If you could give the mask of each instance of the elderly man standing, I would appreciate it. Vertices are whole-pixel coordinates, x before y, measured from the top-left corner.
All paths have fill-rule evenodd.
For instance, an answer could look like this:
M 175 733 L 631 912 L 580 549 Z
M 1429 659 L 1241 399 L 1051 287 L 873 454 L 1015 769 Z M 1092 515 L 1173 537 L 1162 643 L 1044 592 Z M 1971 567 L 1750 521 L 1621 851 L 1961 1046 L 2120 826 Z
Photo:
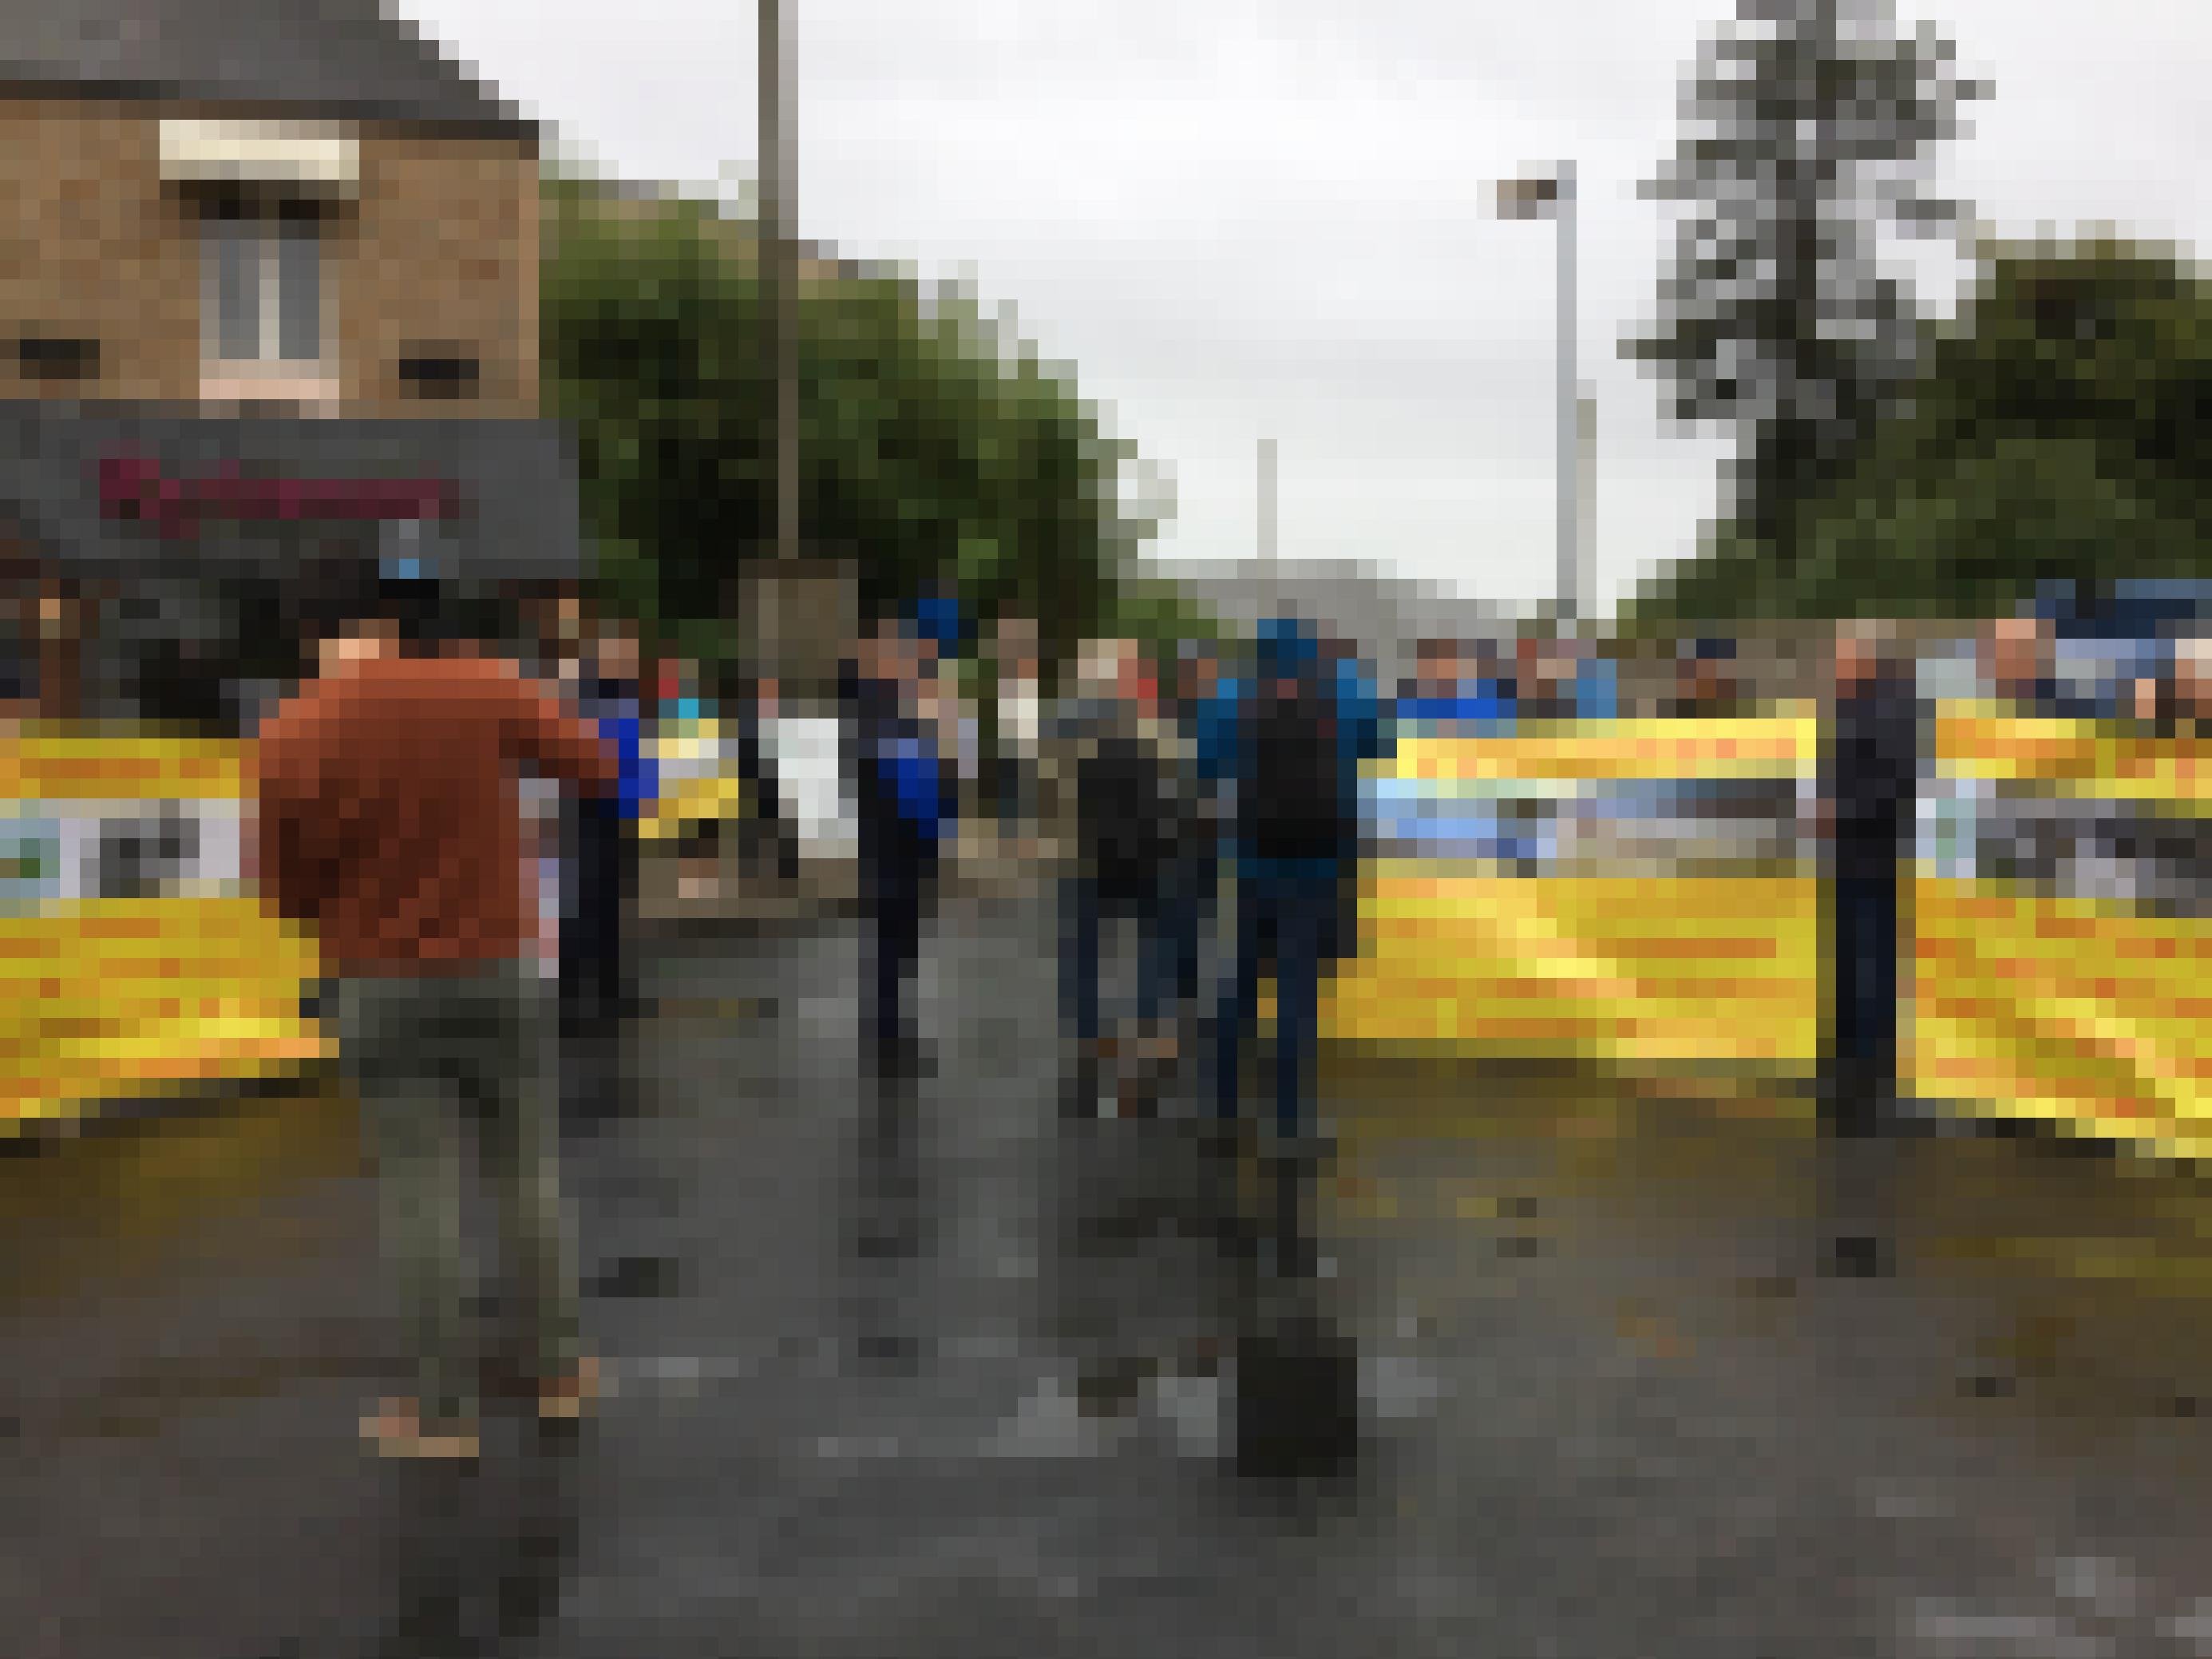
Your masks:
M 1916 808 L 1921 732 L 1915 678 L 1885 629 L 1875 623 L 1851 621 L 1838 627 L 1834 649 L 1832 720 L 1823 761 L 1822 823 L 1830 850 L 1831 1048 L 1820 1105 L 1824 1127 L 1844 1141 L 1867 1141 L 1893 1126 L 1897 1103 L 1900 943 L 1911 936 L 1901 925 L 1901 872 Z M 1856 1217 L 1865 1206 L 1852 1197 L 1843 1206 L 1853 1214 L 1835 1242 L 1835 1267 L 1865 1275 L 1886 1270 L 1887 1249 Z
M 1879 1126 L 1895 1101 L 1900 871 L 1915 811 L 1920 738 L 1917 691 L 1912 676 L 1884 634 L 1873 624 L 1854 623 L 1839 629 L 1835 648 L 1833 722 L 1828 752 L 1826 795 L 1832 874 L 1836 1060 L 1829 1103 L 1832 1124 L 1847 1134 Z
M 416 1344 L 416 1391 L 364 1421 L 363 1432 L 386 1454 L 470 1458 L 477 1454 L 475 1364 L 463 1341 L 466 1265 L 459 1213 L 465 1133 L 497 1189 L 504 1237 L 532 1294 L 541 1416 L 551 1421 L 578 1416 L 595 1389 L 596 1370 L 580 1351 L 574 1268 L 561 1212 L 553 1024 L 543 981 L 525 963 L 535 907 L 526 879 L 517 774 L 526 764 L 594 796 L 616 787 L 617 766 L 591 731 L 507 662 L 463 651 L 433 656 L 420 648 L 426 584 L 388 582 L 333 608 L 317 679 L 264 725 L 256 744 L 250 866 L 279 915 L 314 932 L 334 984 L 341 1066 L 357 1090 L 377 1146 L 387 1252 L 399 1266 Z

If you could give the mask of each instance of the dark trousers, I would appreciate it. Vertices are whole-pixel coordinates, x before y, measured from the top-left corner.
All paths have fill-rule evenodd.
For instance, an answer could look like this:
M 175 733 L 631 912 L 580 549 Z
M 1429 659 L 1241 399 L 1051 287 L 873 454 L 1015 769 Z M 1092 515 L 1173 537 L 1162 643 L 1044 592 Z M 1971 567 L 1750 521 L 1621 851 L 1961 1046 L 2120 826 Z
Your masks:
M 1100 967 L 1107 925 L 1126 916 L 1137 929 L 1136 1019 L 1143 1024 L 1157 1022 L 1179 971 L 1181 945 L 1173 907 L 1174 884 L 1164 880 L 1154 892 L 1121 896 L 1121 902 L 1114 902 L 1095 878 L 1086 874 L 1070 877 L 1062 887 L 1060 983 L 1062 1014 L 1079 1042 L 1089 1044 L 1101 1036 Z
M 1174 994 L 1180 1002 L 1194 1006 L 1200 994 L 1205 949 L 1218 915 L 1220 868 L 1218 858 L 1211 850 L 1190 855 L 1180 862 L 1167 901 L 1168 912 L 1164 921 L 1173 937 Z
M 1887 871 L 1845 869 L 1832 879 L 1832 977 L 1833 1055 L 1825 1105 L 1829 1127 L 1843 1133 L 1865 1133 L 1877 1124 L 1896 1094 L 1899 981 L 1899 879 L 1893 865 Z
M 1317 1043 L 1318 985 L 1322 965 L 1340 927 L 1340 887 L 1334 877 L 1262 872 L 1241 875 L 1237 890 L 1236 945 L 1234 968 L 1220 1000 L 1215 1036 L 1218 1114 L 1224 1121 L 1238 1115 L 1240 1049 L 1243 1033 L 1256 1018 L 1259 981 L 1264 960 L 1272 955 L 1275 970 L 1276 1005 L 1275 1081 L 1277 1133 L 1286 1139 L 1297 1135 L 1307 1117 L 1304 1093 L 1310 1086 Z
M 872 1018 L 862 1037 L 878 1059 L 895 1054 L 899 1047 L 913 1040 L 905 1007 L 907 982 L 913 977 L 918 963 L 923 921 L 934 875 L 935 859 L 926 854 L 904 852 L 868 859 L 866 877 L 874 932 Z
M 626 920 L 635 886 L 636 847 L 627 823 L 614 813 L 586 806 L 571 819 L 569 895 L 560 938 L 562 1003 L 566 1012 L 589 1016 L 615 1012 L 627 998 Z
M 746 863 L 756 870 L 772 859 L 779 878 L 787 881 L 797 878 L 799 857 L 798 838 L 784 804 L 780 774 L 769 758 L 763 734 L 757 724 L 739 733 L 737 775 L 748 793 L 741 842 Z

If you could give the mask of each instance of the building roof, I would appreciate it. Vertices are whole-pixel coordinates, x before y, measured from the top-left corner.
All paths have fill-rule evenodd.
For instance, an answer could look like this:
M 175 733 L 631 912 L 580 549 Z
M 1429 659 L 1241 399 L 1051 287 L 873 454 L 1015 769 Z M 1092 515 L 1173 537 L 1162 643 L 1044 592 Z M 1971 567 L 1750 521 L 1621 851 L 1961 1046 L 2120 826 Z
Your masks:
M 1286 611 L 1309 623 L 1325 623 L 1348 640 L 1387 682 L 1412 669 L 1415 643 L 1423 637 L 1502 638 L 1510 636 L 1511 626 L 1494 605 L 1443 590 L 1439 586 L 1355 560 L 1282 560 L 1271 567 L 1258 560 L 1176 561 L 1163 558 L 1149 562 L 1150 570 L 1179 583 L 1227 623 L 1248 630 L 1264 618 Z
M 392 0 L 0 0 L 0 92 L 17 96 L 62 94 L 292 108 L 334 118 L 382 120 L 520 131 L 531 125 L 468 65 L 398 15 Z

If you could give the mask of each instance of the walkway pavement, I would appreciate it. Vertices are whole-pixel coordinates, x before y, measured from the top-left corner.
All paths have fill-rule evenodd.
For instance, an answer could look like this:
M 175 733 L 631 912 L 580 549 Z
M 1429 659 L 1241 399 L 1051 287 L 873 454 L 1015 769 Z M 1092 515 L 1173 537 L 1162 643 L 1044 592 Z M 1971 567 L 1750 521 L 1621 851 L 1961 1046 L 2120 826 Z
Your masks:
M 1366 1443 L 1350 1482 L 1303 1488 L 1240 1477 L 1223 1463 L 1241 1285 L 1204 1237 L 1095 1224 L 1193 1210 L 1174 1124 L 1064 1125 L 1054 1112 L 1051 920 L 1037 893 L 957 902 L 930 955 L 922 1003 L 941 1073 L 908 1094 L 882 1095 L 855 1070 L 856 929 L 844 922 L 665 941 L 648 975 L 663 1008 L 624 1060 L 573 1068 L 568 1165 L 586 1246 L 591 1332 L 617 1382 L 601 1418 L 567 1444 L 497 1420 L 477 1474 L 374 1463 L 352 1432 L 361 1403 L 393 1373 L 396 1346 L 352 1108 L 338 1097 L 264 1103 L 0 1164 L 0 1645 L 21 1659 L 258 1659 L 477 1653 L 676 1659 L 1131 1655 L 1847 1656 L 2212 1654 L 2212 1602 L 2197 1603 L 2212 1499 L 2212 1257 L 2191 1182 L 2006 1143 L 1916 1143 L 1872 1176 L 1906 1263 L 1895 1281 L 1840 1283 L 1807 1275 L 1836 1186 L 1832 1162 L 1778 1103 L 1647 1099 L 1583 1079 L 1460 1077 L 1335 1056 L 1330 1105 L 1342 1149 L 1324 1199 L 1328 1307 L 1358 1351 Z

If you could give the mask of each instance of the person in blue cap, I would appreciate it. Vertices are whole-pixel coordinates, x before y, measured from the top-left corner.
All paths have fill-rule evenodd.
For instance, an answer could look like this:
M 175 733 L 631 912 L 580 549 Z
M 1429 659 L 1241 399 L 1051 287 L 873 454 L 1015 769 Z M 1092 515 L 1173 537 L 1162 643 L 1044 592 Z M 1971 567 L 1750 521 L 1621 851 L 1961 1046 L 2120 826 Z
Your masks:
M 1249 673 L 1223 681 L 1199 721 L 1200 774 L 1225 785 L 1233 802 L 1228 842 L 1237 895 L 1233 966 L 1218 1002 L 1215 1034 L 1217 1116 L 1224 1127 L 1239 1119 L 1241 1046 L 1245 1029 L 1255 1022 L 1261 967 L 1272 958 L 1276 984 L 1275 1134 L 1285 1146 L 1297 1142 L 1309 1127 L 1321 975 L 1353 945 L 1345 898 L 1356 879 L 1360 852 L 1359 768 L 1364 761 L 1385 756 L 1390 744 L 1374 689 L 1352 653 L 1326 654 L 1312 629 L 1287 615 L 1261 625 Z

